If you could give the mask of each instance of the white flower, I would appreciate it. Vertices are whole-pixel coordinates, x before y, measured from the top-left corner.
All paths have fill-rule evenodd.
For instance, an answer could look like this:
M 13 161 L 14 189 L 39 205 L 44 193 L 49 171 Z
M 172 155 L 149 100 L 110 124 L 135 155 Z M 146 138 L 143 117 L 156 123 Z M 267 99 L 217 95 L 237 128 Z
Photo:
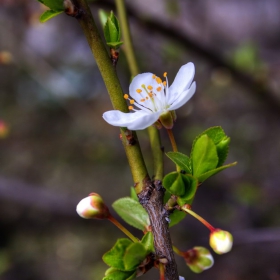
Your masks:
M 166 113 L 173 111 L 184 105 L 193 95 L 196 89 L 196 83 L 192 82 L 194 77 L 195 69 L 193 63 L 189 63 L 182 66 L 177 74 L 173 83 L 169 88 L 168 86 L 167 73 L 164 73 L 165 81 L 151 73 L 145 73 L 137 75 L 132 81 L 129 88 L 129 93 L 131 98 L 125 93 L 124 98 L 129 100 L 131 105 L 129 109 L 135 112 L 126 113 L 116 110 L 108 111 L 103 114 L 105 121 L 114 126 L 125 127 L 131 130 L 142 130 L 153 124 L 161 118 L 166 119 Z M 167 120 L 166 125 L 162 123 L 166 128 L 170 129 L 173 125 L 173 121 Z M 133 105 L 138 108 L 138 110 L 133 107 Z

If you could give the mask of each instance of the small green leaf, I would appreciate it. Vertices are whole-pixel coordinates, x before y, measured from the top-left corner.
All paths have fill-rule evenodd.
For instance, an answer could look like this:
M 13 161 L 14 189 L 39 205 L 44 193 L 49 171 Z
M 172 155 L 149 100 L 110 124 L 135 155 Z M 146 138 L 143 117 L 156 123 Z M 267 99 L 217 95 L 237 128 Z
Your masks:
M 123 260 L 126 250 L 133 242 L 126 238 L 122 238 L 124 239 L 118 239 L 113 248 L 104 254 L 102 258 L 105 263 L 110 266 L 116 268 L 120 270 L 126 270 L 125 267 L 124 261 Z
M 63 0 L 37 0 L 42 3 L 49 8 L 54 11 L 64 11 L 64 9 Z
M 223 170 L 236 165 L 238 163 L 236 162 L 233 163 L 219 167 L 215 169 L 213 169 L 207 172 L 202 174 L 197 177 L 198 181 L 201 183 L 210 177 L 218 173 Z
M 130 190 L 130 197 L 137 202 L 139 202 L 138 197 L 136 191 L 134 187 L 131 187 Z
M 148 255 L 150 253 L 153 252 L 154 252 L 154 241 L 152 232 L 147 232 L 143 237 L 141 241 L 141 242 L 144 246 Z
M 230 139 L 231 138 L 227 137 L 224 131 L 220 126 L 215 126 L 217 127 L 212 127 L 208 129 L 203 132 L 194 140 L 192 149 L 191 154 L 191 159 L 192 157 L 193 149 L 197 141 L 201 136 L 206 135 L 212 140 L 216 147 L 219 160 L 217 167 L 221 166 L 225 161 L 228 154 Z
M 105 273 L 105 277 L 101 280 L 128 280 L 136 278 L 136 271 L 121 271 L 117 269 L 113 268 L 109 268 Z
M 110 14 L 102 9 L 99 9 L 98 13 L 100 22 L 101 22 L 101 24 L 103 27 L 103 29 L 105 25 Z
M 187 172 L 185 173 L 192 174 L 191 169 L 191 161 L 189 157 L 181 153 L 177 152 L 169 152 L 165 154 L 177 165 L 183 170 Z
M 185 212 L 177 210 L 176 208 L 169 216 L 170 220 L 169 227 L 171 227 L 177 224 L 182 220 L 185 218 L 186 214 Z
M 176 172 L 172 172 L 166 175 L 163 180 L 163 184 L 164 188 L 168 190 L 171 194 L 173 194 L 177 196 L 181 196 L 185 194 L 185 184 L 184 179 L 181 173 L 174 171 Z
M 104 29 L 104 34 L 107 45 L 111 47 L 112 48 L 118 48 L 123 42 L 120 41 L 121 35 L 119 22 L 118 20 L 115 16 L 113 12 L 112 11 L 108 17 L 103 29 Z
M 40 17 L 40 22 L 43 23 L 56 16 L 62 13 L 64 11 L 56 11 L 52 10 L 48 10 L 44 12 Z
M 139 243 L 132 243 L 132 244 L 128 246 L 125 252 L 123 259 L 125 270 L 128 271 L 135 270 L 140 263 L 144 260 L 147 254 L 147 252 L 143 244 Z
M 125 197 L 118 200 L 113 203 L 112 206 L 114 209 L 123 220 L 132 226 L 143 231 L 147 227 L 151 224 L 150 223 L 148 215 L 146 211 L 139 202 L 136 201 L 129 197 Z
M 224 137 L 216 146 L 217 152 L 219 159 L 219 161 L 217 167 L 222 166 L 222 165 L 225 161 L 227 157 L 229 149 L 230 139 L 229 137 Z
M 197 179 L 188 174 L 183 174 L 179 172 L 172 172 L 168 174 L 163 178 L 163 185 L 166 189 L 167 191 L 181 199 L 181 201 L 188 201 L 194 197 L 197 187 Z
M 216 168 L 219 161 L 218 155 L 217 154 L 216 147 L 214 143 L 208 135 L 202 135 L 196 141 L 193 147 L 191 161 L 192 159 L 192 167 L 193 175 L 196 177 L 206 172 Z

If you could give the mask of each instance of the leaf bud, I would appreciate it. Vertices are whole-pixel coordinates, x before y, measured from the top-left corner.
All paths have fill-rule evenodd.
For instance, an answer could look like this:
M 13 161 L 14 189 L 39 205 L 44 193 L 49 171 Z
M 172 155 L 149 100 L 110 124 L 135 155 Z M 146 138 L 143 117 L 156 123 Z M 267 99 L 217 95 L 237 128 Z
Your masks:
M 218 254 L 221 254 L 229 252 L 231 250 L 233 242 L 233 238 L 231 234 L 227 231 L 225 231 L 220 229 L 216 229 L 210 233 L 210 239 L 209 241 L 210 245 L 214 251 Z
M 113 11 L 111 11 L 103 28 L 104 30 L 104 34 L 107 45 L 111 48 L 118 49 L 123 42 L 119 40 L 122 38 L 121 37 L 121 33 L 119 21 L 118 20 L 114 14 Z M 102 21 L 104 22 L 103 16 L 102 16 Z
M 76 208 L 77 213 L 83 218 L 88 219 L 105 219 L 109 217 L 110 213 L 107 206 L 105 205 L 103 200 L 100 195 L 99 195 L 95 193 L 91 193 L 89 196 L 81 200 L 78 204 Z
M 194 248 L 184 253 L 184 256 L 186 263 L 192 271 L 196 273 L 200 273 L 212 267 L 214 263 L 214 260 L 209 250 L 203 247 L 194 247 Z

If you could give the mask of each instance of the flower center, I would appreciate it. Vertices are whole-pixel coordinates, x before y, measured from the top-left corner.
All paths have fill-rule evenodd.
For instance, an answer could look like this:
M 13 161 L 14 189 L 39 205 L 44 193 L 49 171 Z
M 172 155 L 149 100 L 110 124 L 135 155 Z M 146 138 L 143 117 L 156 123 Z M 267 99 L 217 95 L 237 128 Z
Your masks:
M 140 98 L 136 101 L 130 98 L 128 94 L 124 94 L 124 98 L 129 101 L 130 104 L 128 108 L 131 110 L 138 111 L 133 107 L 135 106 L 142 110 L 147 111 L 151 113 L 162 111 L 166 111 L 170 105 L 166 101 L 166 95 L 168 92 L 168 88 L 167 71 L 163 75 L 165 81 L 153 74 L 152 75 L 152 79 L 151 84 L 146 85 L 142 83 L 141 88 L 136 89 L 136 93 Z

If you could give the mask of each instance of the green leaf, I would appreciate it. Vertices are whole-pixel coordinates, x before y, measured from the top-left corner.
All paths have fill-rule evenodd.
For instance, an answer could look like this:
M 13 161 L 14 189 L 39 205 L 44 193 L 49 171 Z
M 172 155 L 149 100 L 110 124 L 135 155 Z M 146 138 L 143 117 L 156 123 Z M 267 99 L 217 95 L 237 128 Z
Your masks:
M 170 220 L 169 227 L 171 227 L 177 224 L 182 220 L 185 218 L 186 214 L 185 212 L 177 210 L 176 208 L 169 216 Z
M 191 162 L 190 158 L 186 155 L 183 154 L 179 152 L 169 152 L 165 154 L 177 165 L 183 170 L 187 172 L 186 173 L 192 174 L 191 169 Z
M 176 172 L 172 172 L 166 175 L 163 180 L 163 184 L 164 188 L 168 190 L 171 194 L 173 194 L 177 196 L 181 196 L 185 194 L 185 185 L 184 178 L 181 173 L 174 171 Z
M 113 203 L 112 206 L 114 209 L 123 220 L 132 226 L 143 231 L 147 227 L 151 224 L 150 223 L 148 215 L 146 211 L 139 202 L 136 201 L 129 197 L 125 197 L 118 200 Z
M 118 239 L 113 248 L 104 254 L 102 258 L 105 263 L 110 266 L 116 268 L 120 270 L 126 270 L 125 267 L 124 260 L 123 260 L 127 247 L 129 247 L 133 242 L 130 240 L 126 238 L 122 238 L 124 239 Z
M 134 200 L 138 202 L 139 202 L 138 197 L 136 191 L 134 187 L 131 187 L 130 190 L 130 197 Z
M 192 149 L 191 153 L 191 157 L 192 159 L 193 148 L 195 145 L 197 141 L 201 136 L 206 135 L 211 138 L 211 139 L 215 145 L 217 150 L 217 154 L 219 159 L 219 161 L 216 167 L 218 167 L 222 165 L 225 161 L 228 154 L 230 139 L 231 138 L 227 137 L 224 131 L 220 126 L 215 126 L 217 127 L 212 127 L 208 129 L 203 132 L 194 140 Z
M 56 11 L 64 11 L 64 9 L 63 0 L 37 0 L 42 3 L 46 6 L 50 8 L 51 10 Z
M 101 24 L 103 27 L 103 29 L 105 25 L 110 14 L 102 9 L 99 9 L 98 13 L 100 22 L 101 22 Z
M 128 280 L 136 278 L 136 271 L 121 271 L 117 269 L 113 268 L 109 268 L 105 273 L 105 277 L 101 280 Z
M 125 268 L 126 271 L 135 270 L 140 263 L 144 260 L 147 254 L 147 252 L 143 244 L 139 243 L 132 243 L 132 244 L 128 246 L 125 252 L 123 259 L 124 264 Z
M 229 137 L 225 137 L 224 139 L 219 142 L 216 146 L 217 152 L 219 159 L 219 161 L 217 167 L 222 166 L 222 165 L 225 161 L 227 157 L 229 149 L 230 139 Z
M 192 167 L 193 175 L 196 177 L 206 172 L 216 168 L 219 161 L 218 155 L 217 154 L 216 147 L 214 143 L 208 135 L 202 135 L 196 141 L 193 147 L 191 161 L 192 159 Z
M 64 11 L 56 11 L 52 10 L 48 10 L 44 12 L 40 17 L 40 22 L 43 23 L 56 16 L 62 13 Z
M 183 174 L 179 172 L 172 172 L 168 174 L 163 178 L 163 185 L 166 189 L 167 191 L 181 199 L 181 203 L 185 202 L 183 201 L 188 201 L 194 197 L 197 187 L 197 183 L 198 183 L 197 179 L 188 174 Z
M 198 181 L 201 183 L 210 177 L 218 173 L 223 170 L 236 165 L 238 163 L 236 162 L 233 163 L 219 167 L 215 169 L 213 169 L 207 172 L 202 174 L 197 177 Z
M 143 244 L 146 250 L 147 254 L 152 253 L 150 252 L 154 252 L 154 241 L 152 232 L 147 232 L 143 237 L 141 241 L 141 244 Z

